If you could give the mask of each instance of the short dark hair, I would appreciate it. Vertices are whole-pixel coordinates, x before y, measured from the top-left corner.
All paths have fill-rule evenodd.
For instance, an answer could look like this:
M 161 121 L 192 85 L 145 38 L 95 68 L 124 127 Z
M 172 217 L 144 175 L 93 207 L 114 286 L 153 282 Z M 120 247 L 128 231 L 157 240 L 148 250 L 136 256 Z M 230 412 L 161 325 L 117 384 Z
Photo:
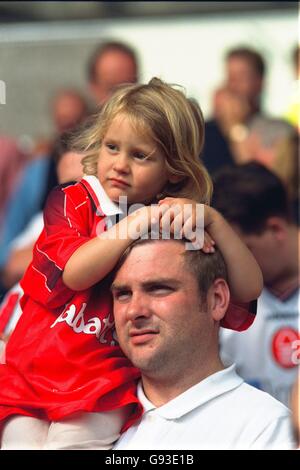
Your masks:
M 277 216 L 284 219 L 292 224 L 291 210 L 286 189 L 281 181 L 275 174 L 259 163 L 252 162 L 236 167 L 228 167 L 221 170 L 214 175 L 214 188 L 212 200 L 212 206 L 218 210 L 230 223 L 234 223 L 238 225 L 244 233 L 252 233 L 259 234 L 263 232 L 268 218 L 272 216 Z
M 106 53 L 112 51 L 117 51 L 125 54 L 129 56 L 132 60 L 136 67 L 137 72 L 138 70 L 138 61 L 136 53 L 133 48 L 126 44 L 118 41 L 106 41 L 96 47 L 89 60 L 87 66 L 87 77 L 89 82 L 94 82 L 96 77 L 96 67 L 97 63 L 102 56 Z
M 256 72 L 261 78 L 263 78 L 265 73 L 265 62 L 262 56 L 256 51 L 247 47 L 238 47 L 240 48 L 235 48 L 228 51 L 226 55 L 226 60 L 228 60 L 232 58 L 240 58 L 248 61 Z
M 187 269 L 195 278 L 198 284 L 199 294 L 202 302 L 206 304 L 206 296 L 210 287 L 217 278 L 228 280 L 226 264 L 220 251 L 215 247 L 215 252 L 207 254 L 200 250 L 185 250 L 183 254 L 184 260 L 184 264 Z M 133 248 L 137 246 L 151 243 L 164 242 L 170 241 L 170 239 L 159 238 L 159 239 L 144 238 L 136 240 L 125 250 L 114 269 L 111 277 L 111 281 L 115 278 L 116 274 L 123 265 Z M 183 244 L 190 242 L 185 239 L 175 239 L 171 238 L 171 240 Z

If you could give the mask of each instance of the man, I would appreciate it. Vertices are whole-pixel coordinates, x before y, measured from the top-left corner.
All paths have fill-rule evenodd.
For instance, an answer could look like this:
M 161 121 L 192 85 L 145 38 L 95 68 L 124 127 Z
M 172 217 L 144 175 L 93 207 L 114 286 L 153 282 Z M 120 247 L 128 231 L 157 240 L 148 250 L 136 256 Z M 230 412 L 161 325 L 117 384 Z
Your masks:
M 143 240 L 132 244 L 119 263 L 112 286 L 116 329 L 120 345 L 133 364 L 141 370 L 142 379 L 138 387 L 138 396 L 145 410 L 141 420 L 121 436 L 115 449 L 187 449 L 292 448 L 289 412 L 285 407 L 271 397 L 245 384 L 232 367 L 225 370 L 218 353 L 218 334 L 220 321 L 225 316 L 230 296 L 226 278 L 226 268 L 223 260 L 218 252 L 208 255 L 198 251 L 187 251 L 182 240 Z
M 269 393 L 289 406 L 289 393 L 298 373 L 299 354 L 299 271 L 298 247 L 299 239 L 299 230 L 292 217 L 285 189 L 279 178 L 259 163 L 250 163 L 241 167 L 224 170 L 217 175 L 214 182 L 213 206 L 231 223 L 252 252 L 261 268 L 264 279 L 264 289 L 258 301 L 257 316 L 251 328 L 237 336 L 234 332 L 224 331 L 221 337 L 223 359 L 227 362 L 235 362 L 239 373 L 247 382 Z
M 123 43 L 115 41 L 102 43 L 98 48 L 96 48 L 89 61 L 87 70 L 88 74 L 89 89 L 95 103 L 101 106 L 108 100 L 117 86 L 124 83 L 136 83 L 138 80 L 138 62 L 135 51 L 130 47 Z
M 203 154 L 203 161 L 211 175 L 224 166 L 233 166 L 249 160 L 249 155 L 247 141 L 249 131 L 259 117 L 261 126 L 268 123 L 269 118 L 263 115 L 261 108 L 261 95 L 263 90 L 265 71 L 265 63 L 263 57 L 255 50 L 245 47 L 229 50 L 225 58 L 225 77 L 224 82 L 214 95 L 213 118 L 206 123 L 206 139 Z
M 87 104 L 84 98 L 78 90 L 69 88 L 71 89 L 64 89 L 58 90 L 57 94 L 54 97 L 51 104 L 52 117 L 56 130 L 57 135 L 60 136 L 65 132 L 73 129 L 85 120 L 89 113 Z

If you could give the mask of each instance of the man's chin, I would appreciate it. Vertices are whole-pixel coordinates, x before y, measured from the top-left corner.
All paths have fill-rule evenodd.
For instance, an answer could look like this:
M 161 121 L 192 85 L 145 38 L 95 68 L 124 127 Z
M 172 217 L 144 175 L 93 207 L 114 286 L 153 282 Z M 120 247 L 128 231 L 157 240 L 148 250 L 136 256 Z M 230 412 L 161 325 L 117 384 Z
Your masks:
M 131 355 L 127 355 L 132 363 L 135 367 L 139 369 L 143 372 L 149 372 L 157 369 L 156 365 L 156 361 L 157 362 L 153 356 L 143 356 L 135 354 Z

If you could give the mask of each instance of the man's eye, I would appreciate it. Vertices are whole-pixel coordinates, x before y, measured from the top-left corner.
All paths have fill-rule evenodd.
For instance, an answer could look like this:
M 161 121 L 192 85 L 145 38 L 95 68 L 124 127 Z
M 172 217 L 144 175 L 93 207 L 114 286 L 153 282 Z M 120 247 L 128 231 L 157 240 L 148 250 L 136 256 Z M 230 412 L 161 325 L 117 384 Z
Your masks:
M 115 301 L 116 300 L 122 302 L 127 301 L 130 297 L 130 292 L 126 291 L 121 291 L 119 292 L 115 292 L 113 296 Z
M 152 293 L 158 295 L 166 295 L 172 292 L 173 290 L 168 286 L 164 286 L 158 285 L 160 286 L 153 286 L 148 290 Z

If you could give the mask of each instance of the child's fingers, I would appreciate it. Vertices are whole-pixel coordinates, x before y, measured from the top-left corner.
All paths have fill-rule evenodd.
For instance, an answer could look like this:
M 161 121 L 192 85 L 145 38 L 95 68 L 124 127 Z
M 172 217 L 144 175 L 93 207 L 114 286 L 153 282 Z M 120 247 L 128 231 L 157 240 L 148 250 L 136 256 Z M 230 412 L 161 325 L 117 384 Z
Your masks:
M 202 249 L 205 253 L 211 253 L 215 252 L 215 249 L 213 245 L 215 245 L 215 243 L 214 241 L 206 231 L 204 233 L 204 241 Z
M 215 242 L 207 231 L 205 229 L 204 234 L 205 241 L 209 244 L 214 245 L 215 245 Z
M 172 205 L 171 207 L 167 206 L 165 206 L 169 209 L 163 211 L 160 221 L 160 231 L 164 233 L 166 235 L 172 233 L 173 233 L 171 227 L 175 217 L 179 216 L 181 212 L 181 207 L 177 205 Z M 163 208 L 163 206 L 160 207 Z
M 166 197 L 164 198 L 159 200 L 158 203 L 160 205 L 165 204 L 172 205 L 170 204 L 174 203 L 175 198 L 170 197 Z
M 182 238 L 182 231 L 184 223 L 184 217 L 182 212 L 181 211 L 175 215 L 171 224 L 170 228 L 170 232 L 175 235 L 176 238 Z

